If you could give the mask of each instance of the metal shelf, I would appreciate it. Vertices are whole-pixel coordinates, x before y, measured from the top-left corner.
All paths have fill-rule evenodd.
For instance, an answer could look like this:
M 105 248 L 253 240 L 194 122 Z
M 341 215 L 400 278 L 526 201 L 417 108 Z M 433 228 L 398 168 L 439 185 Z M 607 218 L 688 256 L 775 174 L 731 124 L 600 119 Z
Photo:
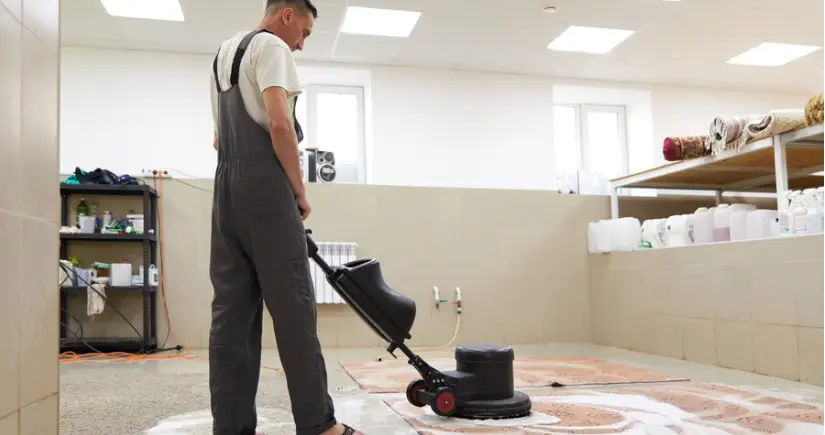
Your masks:
M 152 293 L 157 292 L 158 288 L 157 286 L 106 286 L 105 291 L 107 294 L 112 293 Z M 86 294 L 86 287 L 80 286 L 65 286 L 61 287 L 61 292 L 70 292 L 74 291 Z
M 707 156 L 668 164 L 642 172 L 611 180 L 611 214 L 614 219 L 619 218 L 618 201 L 618 188 L 638 188 L 688 190 L 715 190 L 718 203 L 723 192 L 774 192 L 778 194 L 789 189 L 799 190 L 823 185 L 824 177 L 811 175 L 823 171 L 823 145 L 825 136 L 822 124 L 762 139 L 745 145 L 740 150 L 729 150 L 715 156 Z
M 90 348 L 103 352 L 119 352 L 138 353 L 136 352 L 150 353 L 157 348 L 157 340 L 153 337 L 147 340 L 143 340 L 139 337 L 91 337 L 81 339 L 75 338 L 61 338 L 60 343 L 60 348 L 61 352 L 87 353 L 94 351 Z
M 61 183 L 60 188 L 61 195 L 87 194 L 85 195 L 118 195 L 137 196 L 146 193 L 152 196 L 157 196 L 156 190 L 149 186 L 143 185 L 107 185 L 85 184 L 71 184 Z
M 145 225 L 145 233 L 140 235 L 124 234 L 98 234 L 60 233 L 60 258 L 67 258 L 69 242 L 130 242 L 142 247 L 142 265 L 158 264 L 157 245 L 159 229 L 157 212 L 158 208 L 158 196 L 155 190 L 146 185 L 121 186 L 82 184 L 61 184 L 61 226 L 68 226 L 69 206 L 69 197 L 73 195 L 102 195 L 113 196 L 132 195 L 141 199 Z M 92 352 L 87 343 L 97 350 L 108 352 L 151 352 L 157 350 L 157 299 L 158 287 L 149 285 L 148 267 L 144 267 L 143 286 L 107 287 L 106 292 L 141 295 L 142 303 L 142 329 L 139 337 L 125 338 L 87 338 L 77 339 L 68 336 L 68 297 L 75 287 L 60 287 L 60 323 L 61 351 Z
M 144 241 L 155 242 L 157 237 L 153 234 L 104 234 L 96 233 L 92 234 L 82 233 L 60 233 L 60 239 L 63 241 L 69 241 L 73 240 L 84 241 L 113 242 L 140 242 Z

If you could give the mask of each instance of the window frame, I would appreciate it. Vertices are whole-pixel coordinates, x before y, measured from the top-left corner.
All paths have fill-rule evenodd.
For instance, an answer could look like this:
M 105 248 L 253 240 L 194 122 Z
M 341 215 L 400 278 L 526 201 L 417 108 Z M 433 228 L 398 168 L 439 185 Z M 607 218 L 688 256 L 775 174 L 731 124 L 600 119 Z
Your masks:
M 303 93 L 298 99 L 302 98 L 306 105 L 306 121 L 307 125 L 304 132 L 304 140 L 300 148 L 319 148 L 316 139 L 318 126 L 317 121 L 317 95 L 325 93 L 354 95 L 356 100 L 357 161 L 357 180 L 353 183 L 362 184 L 366 183 L 367 177 L 366 152 L 365 127 L 366 123 L 364 98 L 365 89 L 361 86 L 311 84 L 306 86 Z
M 618 135 L 621 159 L 621 170 L 622 176 L 627 175 L 629 171 L 629 147 L 627 137 L 627 124 L 626 107 L 619 105 L 595 104 L 555 103 L 553 105 L 573 108 L 575 113 L 576 131 L 576 151 L 577 155 L 576 182 L 576 193 L 579 193 L 580 178 L 582 173 L 590 172 L 589 151 L 587 145 L 588 141 L 587 116 L 588 112 L 607 112 L 617 114 L 619 120 L 618 123 L 619 130 Z M 554 153 L 556 152 L 554 143 Z

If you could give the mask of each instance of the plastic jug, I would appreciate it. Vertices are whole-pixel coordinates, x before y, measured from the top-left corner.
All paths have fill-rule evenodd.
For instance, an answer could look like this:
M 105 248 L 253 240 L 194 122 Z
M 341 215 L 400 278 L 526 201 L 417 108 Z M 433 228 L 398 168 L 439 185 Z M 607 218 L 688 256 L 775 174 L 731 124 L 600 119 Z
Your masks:
M 599 226 L 599 222 L 590 222 L 588 225 L 588 253 L 600 253 Z
M 666 245 L 669 247 L 685 246 L 692 245 L 693 242 L 690 236 L 688 216 L 691 215 L 676 215 L 668 218 L 666 222 Z
M 635 250 L 639 247 L 641 240 L 641 224 L 637 218 L 628 217 L 610 221 L 611 227 L 611 248 L 615 251 L 630 251 Z
M 610 226 L 610 222 L 606 220 L 600 220 L 597 224 L 597 232 L 598 248 L 598 252 L 611 252 Z
M 710 209 L 703 207 L 696 209 L 693 215 L 693 236 L 694 244 L 698 244 L 713 243 L 714 214 L 713 216 L 714 209 Z
M 713 242 L 724 242 L 730 240 L 730 212 L 728 204 L 721 204 L 714 210 L 714 223 Z
M 666 246 L 664 236 L 665 236 L 666 220 L 664 219 L 651 219 L 643 222 L 642 227 L 642 246 L 649 248 L 662 248 Z
M 728 208 L 729 212 L 730 241 L 741 241 L 746 240 L 746 219 L 748 214 L 756 210 L 755 206 L 748 204 L 733 204 Z
M 776 222 L 778 217 L 778 212 L 774 210 L 756 210 L 746 213 L 745 238 L 747 240 L 761 239 L 773 237 L 772 232 L 772 228 Z

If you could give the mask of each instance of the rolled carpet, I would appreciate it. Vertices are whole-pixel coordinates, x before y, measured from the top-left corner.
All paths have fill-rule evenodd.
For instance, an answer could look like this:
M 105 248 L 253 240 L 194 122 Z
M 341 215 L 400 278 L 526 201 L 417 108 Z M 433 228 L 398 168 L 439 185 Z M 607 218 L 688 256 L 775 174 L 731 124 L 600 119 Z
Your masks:
M 670 161 L 681 161 L 704 156 L 710 154 L 710 150 L 706 146 L 710 136 L 689 136 L 687 137 L 666 137 L 663 144 L 663 152 L 665 160 Z
M 742 134 L 746 125 L 750 119 L 759 118 L 759 115 L 749 115 L 745 116 L 715 117 L 711 123 L 709 133 L 709 141 L 710 151 L 713 155 L 717 155 L 728 149 L 737 148 L 742 145 L 737 144 L 741 141 Z
M 823 108 L 823 93 L 821 92 L 811 97 L 806 105 L 804 113 L 805 115 L 805 122 L 806 126 L 810 126 L 824 123 L 825 114 Z
M 803 109 L 780 109 L 776 110 L 772 110 L 758 119 L 750 119 L 746 125 L 742 135 L 744 141 L 739 146 L 744 145 L 744 143 L 760 140 L 775 135 L 799 129 L 805 127 L 805 113 Z

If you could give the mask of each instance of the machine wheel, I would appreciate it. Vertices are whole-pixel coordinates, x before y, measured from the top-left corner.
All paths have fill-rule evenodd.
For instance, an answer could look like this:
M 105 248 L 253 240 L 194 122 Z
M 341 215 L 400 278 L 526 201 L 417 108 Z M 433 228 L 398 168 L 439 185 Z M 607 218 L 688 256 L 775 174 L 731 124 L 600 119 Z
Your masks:
M 431 407 L 436 414 L 443 417 L 450 417 L 456 410 L 456 399 L 454 391 L 450 388 L 446 387 L 442 387 L 435 391 L 435 397 Z
M 422 407 L 426 405 L 425 403 L 420 401 L 418 397 L 417 392 L 421 390 L 426 390 L 427 386 L 424 380 L 419 379 L 411 382 L 408 386 L 406 390 L 406 396 L 408 401 L 414 406 L 418 407 Z

